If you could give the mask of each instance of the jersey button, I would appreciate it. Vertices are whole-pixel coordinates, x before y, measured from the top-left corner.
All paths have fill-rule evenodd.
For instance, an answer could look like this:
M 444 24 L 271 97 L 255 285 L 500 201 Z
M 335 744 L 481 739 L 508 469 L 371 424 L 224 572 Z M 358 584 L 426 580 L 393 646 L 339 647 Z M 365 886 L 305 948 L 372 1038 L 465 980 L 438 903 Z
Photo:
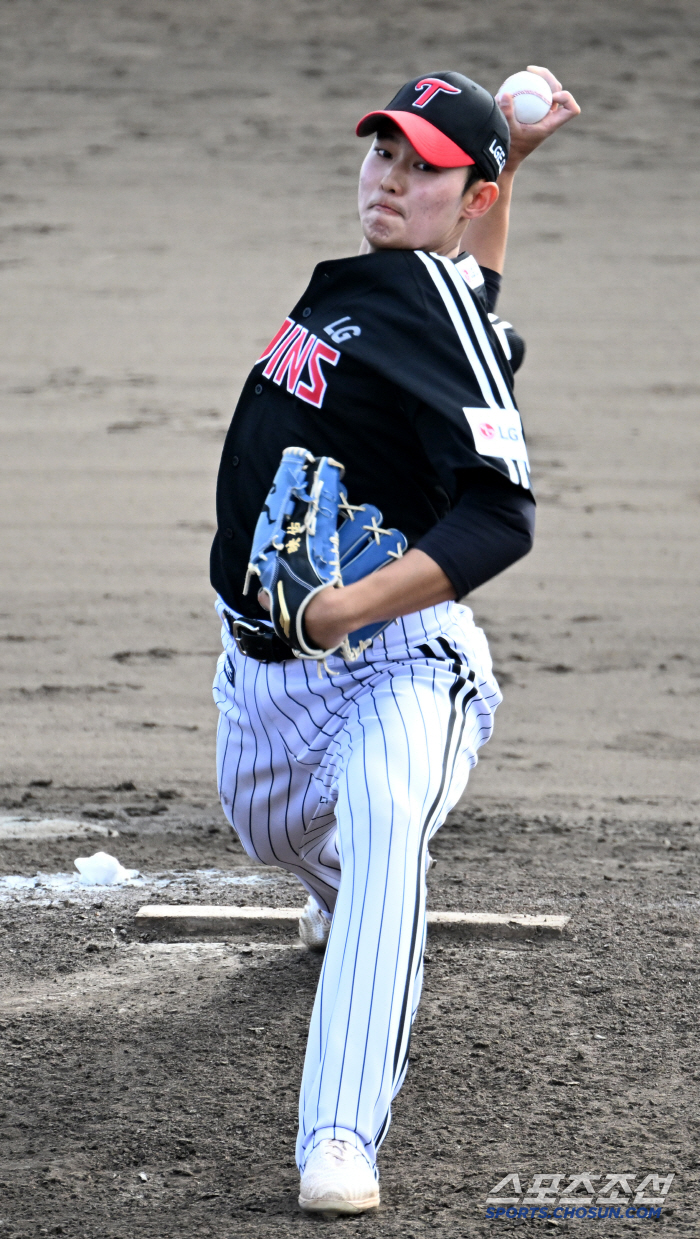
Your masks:
M 263 390 L 263 386 L 261 384 L 257 384 L 254 389 L 255 394 L 258 395 L 262 394 Z
M 223 531 L 225 537 L 229 539 L 233 538 L 233 529 L 230 527 L 226 527 Z
M 237 467 L 239 463 L 239 458 L 237 455 L 233 455 L 231 459 L 231 463 L 233 467 Z
M 305 307 L 302 312 L 302 317 L 304 318 L 308 318 L 312 313 L 312 309 L 309 307 Z

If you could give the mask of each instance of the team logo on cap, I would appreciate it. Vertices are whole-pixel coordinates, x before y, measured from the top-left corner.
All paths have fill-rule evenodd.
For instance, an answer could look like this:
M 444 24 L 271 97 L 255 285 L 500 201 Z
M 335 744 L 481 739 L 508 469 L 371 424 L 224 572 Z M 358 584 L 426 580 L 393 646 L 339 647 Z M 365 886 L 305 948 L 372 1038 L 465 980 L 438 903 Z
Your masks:
M 432 78 L 425 78 L 418 82 L 414 88 L 418 91 L 423 90 L 423 94 L 414 102 L 412 106 L 422 108 L 440 91 L 450 94 L 457 94 L 462 93 L 460 89 L 440 79 Z
M 505 152 L 496 135 L 494 136 L 488 149 L 490 154 L 492 154 L 497 163 L 499 168 L 499 172 L 503 172 L 507 161 Z

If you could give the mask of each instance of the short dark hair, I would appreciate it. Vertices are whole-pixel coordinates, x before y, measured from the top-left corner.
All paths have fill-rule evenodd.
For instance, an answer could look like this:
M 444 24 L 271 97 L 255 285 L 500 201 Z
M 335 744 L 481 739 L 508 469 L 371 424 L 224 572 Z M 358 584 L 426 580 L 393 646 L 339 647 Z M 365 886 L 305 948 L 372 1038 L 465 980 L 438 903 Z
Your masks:
M 484 174 L 477 165 L 473 165 L 468 168 L 467 173 L 464 190 L 465 194 L 476 182 L 482 179 L 486 179 Z
M 387 117 L 380 119 L 376 132 L 376 138 L 380 140 L 391 140 L 403 135 L 400 127 Z M 484 173 L 475 165 L 470 165 L 467 169 L 467 173 L 463 193 L 466 194 L 471 187 L 479 180 L 484 178 Z

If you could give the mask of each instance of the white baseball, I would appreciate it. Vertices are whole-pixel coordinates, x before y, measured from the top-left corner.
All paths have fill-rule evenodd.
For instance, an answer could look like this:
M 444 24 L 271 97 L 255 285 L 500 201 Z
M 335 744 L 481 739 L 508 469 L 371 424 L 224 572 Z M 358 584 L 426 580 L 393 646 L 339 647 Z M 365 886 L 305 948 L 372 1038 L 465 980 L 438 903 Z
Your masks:
M 506 93 L 513 96 L 516 120 L 524 124 L 533 124 L 542 120 L 550 110 L 552 105 L 552 92 L 546 80 L 539 75 L 528 71 L 521 71 L 508 77 L 499 89 L 496 100 Z

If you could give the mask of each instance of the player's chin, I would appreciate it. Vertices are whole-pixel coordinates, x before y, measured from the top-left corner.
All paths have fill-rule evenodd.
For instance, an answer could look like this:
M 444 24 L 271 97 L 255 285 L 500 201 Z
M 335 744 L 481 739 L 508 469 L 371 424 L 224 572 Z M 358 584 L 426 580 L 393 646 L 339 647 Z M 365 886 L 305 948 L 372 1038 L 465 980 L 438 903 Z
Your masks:
M 374 249 L 395 248 L 401 249 L 412 248 L 406 236 L 405 221 L 397 215 L 396 217 L 383 216 L 379 217 L 373 216 L 363 221 L 363 228 L 364 236 Z

